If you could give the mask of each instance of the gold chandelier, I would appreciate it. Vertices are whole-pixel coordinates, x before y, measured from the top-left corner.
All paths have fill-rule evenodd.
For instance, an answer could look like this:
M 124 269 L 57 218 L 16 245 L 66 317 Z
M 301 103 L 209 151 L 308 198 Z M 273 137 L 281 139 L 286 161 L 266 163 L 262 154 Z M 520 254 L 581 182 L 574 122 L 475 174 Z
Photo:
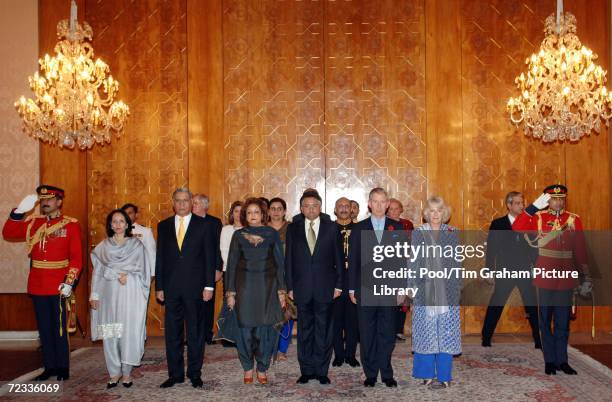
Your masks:
M 63 20 L 57 24 L 57 33 L 60 40 L 55 47 L 55 56 L 51 57 L 47 54 L 39 60 L 40 71 L 29 77 L 29 85 L 35 95 L 34 99 L 22 97 L 14 104 L 23 121 L 23 129 L 29 136 L 44 142 L 70 148 L 77 144 L 80 149 L 89 149 L 96 143 L 103 145 L 111 142 L 111 134 L 119 135 L 129 114 L 129 107 L 121 101 L 114 101 L 120 85 L 109 73 L 109 66 L 99 58 L 93 61 L 93 49 L 90 43 L 92 36 L 92 28 L 84 21 L 82 25 L 77 22 L 76 2 L 72 0 L 70 22 Z
M 607 126 L 612 115 L 612 93 L 608 91 L 605 85 L 607 72 L 592 62 L 598 57 L 591 50 L 582 45 L 576 34 L 576 17 L 570 13 L 563 12 L 563 1 L 557 0 L 557 16 L 551 15 L 545 20 L 545 37 L 537 54 L 533 54 L 526 61 L 528 68 L 527 74 L 523 73 L 514 80 L 520 95 L 509 99 L 507 105 L 511 122 L 518 126 L 523 121 L 525 135 L 540 138 L 545 142 L 560 141 L 576 141 L 593 130 L 600 132 L 602 118 Z

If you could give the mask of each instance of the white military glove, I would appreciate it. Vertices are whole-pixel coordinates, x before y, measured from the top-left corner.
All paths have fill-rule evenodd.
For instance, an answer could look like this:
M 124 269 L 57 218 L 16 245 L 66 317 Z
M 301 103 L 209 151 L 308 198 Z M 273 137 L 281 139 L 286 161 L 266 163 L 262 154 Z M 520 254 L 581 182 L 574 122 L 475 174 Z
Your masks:
M 591 278 L 587 275 L 584 280 L 578 289 L 580 296 L 585 297 L 589 296 L 591 294 L 593 287 Z
M 72 292 L 72 286 L 65 283 L 63 283 L 59 286 L 58 290 L 60 291 L 60 295 L 65 298 L 69 298 L 71 296 Z
M 15 209 L 15 213 L 22 214 L 31 211 L 35 206 L 38 201 L 38 197 L 37 194 L 33 194 L 26 196 L 19 204 L 17 208 Z
M 550 194 L 544 193 L 533 202 L 533 205 L 540 210 L 546 208 L 549 204 L 549 200 L 552 196 Z

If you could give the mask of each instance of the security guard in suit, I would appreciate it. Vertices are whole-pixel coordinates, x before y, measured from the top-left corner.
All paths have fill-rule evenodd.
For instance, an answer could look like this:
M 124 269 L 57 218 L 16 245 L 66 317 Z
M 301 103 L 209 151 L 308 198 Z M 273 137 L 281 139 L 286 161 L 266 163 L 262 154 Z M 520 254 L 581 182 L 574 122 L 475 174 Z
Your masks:
M 79 222 L 76 219 L 63 215 L 61 211 L 64 194 L 62 189 L 47 185 L 41 185 L 36 190 L 37 194 L 29 195 L 24 198 L 17 208 L 13 209 L 3 228 L 3 236 L 6 240 L 17 241 L 25 241 L 31 261 L 27 290 L 33 301 L 43 354 L 44 372 L 34 379 L 42 382 L 52 376 L 57 376 L 57 380 L 67 380 L 69 376 L 69 349 L 65 301 L 71 294 L 82 267 L 82 254 Z M 41 215 L 31 215 L 26 217 L 26 213 L 32 210 L 39 200 Z

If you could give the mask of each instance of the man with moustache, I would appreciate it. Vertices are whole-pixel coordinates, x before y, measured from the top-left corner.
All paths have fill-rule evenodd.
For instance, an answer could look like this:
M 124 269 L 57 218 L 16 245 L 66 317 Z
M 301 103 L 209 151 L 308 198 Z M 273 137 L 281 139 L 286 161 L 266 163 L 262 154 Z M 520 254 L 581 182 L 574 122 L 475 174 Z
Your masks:
M 195 194 L 193 197 L 193 205 L 192 210 L 193 214 L 197 215 L 203 218 L 212 229 L 215 236 L 214 240 L 217 253 L 215 257 L 215 282 L 217 282 L 223 277 L 223 269 L 220 248 L 220 239 L 222 227 L 222 223 L 220 219 L 209 214 L 208 213 L 210 203 L 207 195 L 203 194 Z M 215 291 L 213 291 L 213 298 L 209 301 L 205 302 L 205 342 L 208 344 L 213 344 L 213 329 L 215 306 Z
M 187 374 L 194 388 L 202 388 L 201 371 L 205 346 L 204 337 L 204 303 L 212 299 L 215 282 L 215 264 L 218 247 L 215 247 L 216 234 L 211 226 L 204 219 L 192 213 L 192 193 L 186 188 L 179 188 L 174 191 L 172 198 L 175 215 L 158 223 L 158 236 L 156 262 L 156 296 L 159 301 L 165 303 L 165 339 L 169 378 L 160 385 L 161 388 L 168 388 L 184 381 L 185 374 L 184 359 L 184 327 L 187 331 L 187 353 L 188 357 Z
M 372 216 L 354 225 L 349 240 L 349 293 L 352 302 L 358 306 L 358 314 L 360 341 L 361 361 L 366 378 L 363 386 L 374 387 L 377 381 L 378 373 L 380 373 L 382 382 L 388 387 L 397 387 L 397 383 L 393 376 L 393 369 L 391 363 L 392 352 L 395 346 L 396 314 L 396 306 L 395 299 L 391 300 L 372 298 L 371 290 L 366 284 L 368 279 L 372 278 L 373 265 L 371 261 L 362 261 L 362 237 L 368 245 L 374 241 L 380 244 L 390 239 L 390 231 L 403 231 L 402 224 L 385 216 L 386 212 L 389 206 L 389 198 L 387 192 L 381 188 L 375 188 L 370 191 L 368 199 L 368 206 Z M 398 241 L 401 241 L 400 234 L 396 234 Z
M 342 292 L 340 296 L 334 300 L 333 312 L 334 330 L 334 359 L 331 366 L 340 367 L 345 361 L 352 367 L 357 367 L 361 365 L 355 357 L 358 337 L 358 326 L 357 307 L 352 302 L 349 297 L 348 286 L 348 262 L 349 240 L 352 229 L 354 225 L 351 219 L 351 204 L 349 199 L 342 197 L 336 201 L 334 212 L 337 218 L 336 223 L 341 234 L 344 262 L 343 268 L 344 272 L 342 288 Z
M 592 288 L 592 281 L 590 277 L 583 228 L 579 216 L 565 210 L 567 187 L 560 184 L 545 187 L 542 195 L 531 204 L 517 217 L 512 226 L 513 230 L 529 232 L 537 237 L 528 241 L 531 246 L 537 248 L 538 254 L 535 266 L 547 272 L 556 271 L 577 271 L 583 275 L 584 279 L 578 290 L 582 296 L 590 295 Z M 568 363 L 568 355 L 567 351 L 570 328 L 570 321 L 573 290 L 578 284 L 575 278 L 562 276 L 550 278 L 540 274 L 534 278 L 533 282 L 536 287 L 539 313 L 539 324 L 546 375 L 555 375 L 558 369 L 569 376 L 578 374 Z
M 353 223 L 357 223 L 360 210 L 360 206 L 358 202 L 355 200 L 350 200 L 351 207 L 350 216 Z
M 76 219 L 63 215 L 61 211 L 65 192 L 60 188 L 48 185 L 41 185 L 36 190 L 36 194 L 26 196 L 17 207 L 11 211 L 9 219 L 5 223 L 3 229 L 3 238 L 12 241 L 25 241 L 32 261 L 28 278 L 28 294 L 32 297 L 42 349 L 44 370 L 35 380 L 44 381 L 55 375 L 58 380 L 67 380 L 69 376 L 69 350 L 65 301 L 71 294 L 82 268 L 82 256 L 80 227 Z M 26 214 L 34 208 L 37 201 L 40 201 L 40 209 L 42 216 L 31 215 L 26 218 Z
M 297 379 L 297 384 L 305 384 L 314 379 L 318 379 L 321 385 L 331 384 L 328 374 L 333 342 L 333 301 L 341 295 L 344 266 L 341 242 L 337 224 L 321 217 L 321 198 L 317 192 L 305 192 L 300 199 L 300 207 L 304 218 L 289 225 L 286 236 L 285 274 L 289 297 L 294 300 L 298 311 L 298 334 L 297 345 L 301 376 Z

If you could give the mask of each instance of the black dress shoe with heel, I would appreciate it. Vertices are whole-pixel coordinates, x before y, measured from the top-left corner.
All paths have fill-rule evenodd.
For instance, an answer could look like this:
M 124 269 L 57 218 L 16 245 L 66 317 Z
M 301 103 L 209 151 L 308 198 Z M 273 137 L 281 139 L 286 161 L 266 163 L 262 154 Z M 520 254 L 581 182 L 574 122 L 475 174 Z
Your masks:
M 388 387 L 397 387 L 397 381 L 393 378 L 388 378 L 386 379 L 382 379 L 382 382 Z
M 367 387 L 374 387 L 376 383 L 376 378 L 366 378 L 366 380 L 364 382 L 364 386 Z
M 198 378 L 194 378 L 190 379 L 191 383 L 193 388 L 202 388 L 203 386 L 203 382 L 201 378 L 197 377 Z
M 578 374 L 576 370 L 571 367 L 568 363 L 563 363 L 559 365 L 558 369 L 560 369 L 564 373 L 568 375 L 576 375 Z
M 54 369 L 49 369 L 45 368 L 43 372 L 41 374 L 34 378 L 34 381 L 45 381 L 49 379 L 51 377 L 57 375 L 57 371 Z
M 345 359 L 346 363 L 347 363 L 352 367 L 360 367 L 360 364 L 358 360 L 354 357 L 350 357 Z
M 550 375 L 556 375 L 556 365 L 553 363 L 545 363 L 545 374 Z
M 61 381 L 68 380 L 69 378 L 69 369 L 67 368 L 58 368 L 57 371 L 57 378 L 56 376 L 57 381 Z
M 305 384 L 309 382 L 309 381 L 315 377 L 308 375 L 301 375 L 296 382 L 298 384 Z
M 318 376 L 318 379 L 321 385 L 327 385 L 331 383 L 331 382 L 328 376 Z
M 163 382 L 160 386 L 160 388 L 168 388 L 172 387 L 176 384 L 183 383 L 185 379 L 181 379 L 169 378 L 167 380 Z
M 339 358 L 335 358 L 332 363 L 332 366 L 335 367 L 339 367 L 343 365 L 344 360 Z

